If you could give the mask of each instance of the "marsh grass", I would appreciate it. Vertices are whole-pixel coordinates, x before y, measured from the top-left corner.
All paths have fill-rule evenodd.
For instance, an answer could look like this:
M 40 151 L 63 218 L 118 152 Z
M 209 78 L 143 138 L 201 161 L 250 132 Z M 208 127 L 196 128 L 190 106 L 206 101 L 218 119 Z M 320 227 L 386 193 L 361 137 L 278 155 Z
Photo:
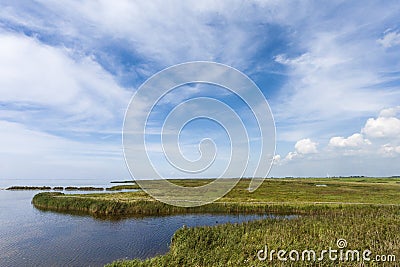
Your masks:
M 64 188 L 66 189 L 64 190 L 69 191 L 104 191 L 104 188 L 100 187 L 85 187 L 87 186 L 83 187 L 69 186 Z
M 218 202 L 205 205 L 198 207 L 189 208 L 173 206 L 148 198 L 121 198 L 125 193 L 120 193 L 117 199 L 105 198 L 101 199 L 94 196 L 89 197 L 74 195 L 72 196 L 61 193 L 46 192 L 35 195 L 32 201 L 33 205 L 38 208 L 44 210 L 50 210 L 63 212 L 74 211 L 85 212 L 94 216 L 111 215 L 131 215 L 150 216 L 175 214 L 196 213 L 225 213 L 229 214 L 244 213 L 265 214 L 263 213 L 284 214 L 311 214 L 324 213 L 327 205 L 286 205 L 247 203 L 224 203 Z
M 371 182 L 365 182 L 366 178 L 337 178 L 333 179 L 266 179 L 260 188 L 250 194 L 248 190 L 250 180 L 246 179 L 239 182 L 234 189 L 221 199 L 213 203 L 199 207 L 187 208 L 171 206 L 154 200 L 143 191 L 132 192 L 100 193 L 82 195 L 78 194 L 65 195 L 58 193 L 41 193 L 35 196 L 32 202 L 38 208 L 64 212 L 76 210 L 95 215 L 155 215 L 161 215 L 179 213 L 195 213 L 204 212 L 227 213 L 263 213 L 268 212 L 282 214 L 298 213 L 303 214 L 315 214 L 323 211 L 324 207 L 339 208 L 344 205 L 400 205 L 400 184 L 397 183 L 400 179 L 390 178 L 370 178 Z M 175 180 L 183 185 L 198 186 L 206 181 L 190 180 Z M 127 185 L 115 186 L 115 189 L 127 188 Z M 325 184 L 326 186 L 318 188 L 318 184 Z
M 145 260 L 117 261 L 106 266 L 397 266 L 396 263 L 385 263 L 370 262 L 364 265 L 360 262 L 331 261 L 326 256 L 323 261 L 310 262 L 294 261 L 283 262 L 277 260 L 276 255 L 273 261 L 260 261 L 257 257 L 257 252 L 266 245 L 271 249 L 284 249 L 288 251 L 295 249 L 299 251 L 311 248 L 317 252 L 330 248 L 337 249 L 336 241 L 340 238 L 346 239 L 348 243 L 348 249 L 357 249 L 361 251 L 368 249 L 372 251 L 373 255 L 380 254 L 392 254 L 400 256 L 400 209 L 396 207 L 387 207 L 383 209 L 375 206 L 363 206 L 359 207 L 347 206 L 333 212 L 328 211 L 323 215 L 311 215 L 290 219 L 265 219 L 238 224 L 226 224 L 209 227 L 181 228 L 173 236 L 170 250 L 167 254 Z
M 111 188 L 106 188 L 107 191 L 114 191 L 135 189 L 140 189 L 140 186 L 136 184 L 123 184 L 125 185 L 120 185 L 109 187 Z

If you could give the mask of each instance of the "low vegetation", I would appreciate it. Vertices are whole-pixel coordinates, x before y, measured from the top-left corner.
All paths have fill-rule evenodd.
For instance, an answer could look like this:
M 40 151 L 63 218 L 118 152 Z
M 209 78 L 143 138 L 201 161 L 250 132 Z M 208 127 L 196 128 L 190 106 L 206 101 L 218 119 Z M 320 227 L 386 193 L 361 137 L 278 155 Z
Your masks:
M 124 184 L 132 184 L 136 183 L 132 180 L 122 180 L 120 181 L 112 181 L 109 183 Z
M 325 214 L 303 216 L 292 219 L 266 219 L 237 224 L 226 224 L 209 227 L 181 228 L 173 236 L 170 250 L 167 254 L 142 261 L 138 259 L 113 262 L 107 266 L 111 267 L 122 266 L 270 266 L 398 266 L 400 254 L 400 210 L 396 205 L 383 208 L 373 206 L 347 206 L 331 211 L 328 207 Z M 314 250 L 317 254 L 316 259 L 318 259 L 322 250 L 339 249 L 336 243 L 339 238 L 347 240 L 347 247 L 343 250 L 359 250 L 361 254 L 366 248 L 372 252 L 370 257 L 371 261 L 363 263 L 361 261 L 341 260 L 331 261 L 327 255 L 320 261 L 290 261 L 279 261 L 275 252 L 272 262 L 268 258 L 260 262 L 256 253 L 267 245 L 268 251 L 275 250 L 296 250 L 300 253 L 304 250 Z M 395 255 L 397 262 L 387 262 L 383 264 L 375 261 L 375 255 Z
M 53 190 L 58 191 L 63 191 L 64 188 L 59 186 L 55 186 L 57 187 L 53 187 Z
M 111 188 L 106 188 L 107 191 L 114 191 L 125 190 L 129 190 L 140 189 L 140 187 L 136 184 L 123 184 L 125 185 L 120 185 L 109 187 Z
M 242 213 L 263 214 L 267 213 L 278 214 L 322 214 L 326 213 L 327 204 L 304 204 L 300 205 L 284 204 L 278 204 L 223 202 L 217 202 L 197 207 L 188 208 L 169 205 L 152 199 L 143 194 L 143 199 L 137 196 L 131 198 L 132 194 L 126 193 L 119 193 L 116 199 L 103 197 L 101 198 L 94 195 L 90 196 L 66 195 L 62 193 L 56 193 L 50 192 L 48 193 L 40 193 L 34 196 L 32 202 L 35 207 L 39 209 L 63 212 L 79 212 L 89 214 L 95 217 L 114 216 L 120 215 L 125 216 L 129 215 L 136 216 L 152 216 L 191 213 L 216 213 L 237 214 Z M 341 205 L 331 206 L 331 209 L 340 209 Z M 123 196 L 127 197 L 124 200 Z
M 64 190 L 69 191 L 104 191 L 104 188 L 100 187 L 81 187 L 69 186 L 64 188 L 66 189 Z

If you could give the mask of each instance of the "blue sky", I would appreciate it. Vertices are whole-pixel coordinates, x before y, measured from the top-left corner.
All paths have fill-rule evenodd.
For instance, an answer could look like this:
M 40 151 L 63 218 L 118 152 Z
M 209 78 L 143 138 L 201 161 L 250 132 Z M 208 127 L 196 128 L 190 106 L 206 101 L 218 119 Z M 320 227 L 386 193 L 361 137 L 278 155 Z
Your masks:
M 189 61 L 213 61 L 229 65 L 248 75 L 260 88 L 270 105 L 276 124 L 276 156 L 270 176 L 400 175 L 400 28 L 400 6 L 398 1 L 252 1 L 117 1 L 12 1 L 2 0 L 0 7 L 0 178 L 83 178 L 113 179 L 130 177 L 124 162 L 121 140 L 121 132 L 125 111 L 131 97 L 143 82 L 157 72 L 172 65 Z M 197 121 L 189 132 L 183 133 L 183 150 L 190 159 L 198 153 L 193 147 L 204 135 L 214 137 L 222 152 L 227 145 L 225 135 L 217 125 L 206 126 Z M 200 95 L 210 95 L 222 99 L 231 97 L 217 91 L 192 85 L 165 98 L 164 103 L 174 105 L 176 101 Z M 153 116 L 155 123 L 160 122 L 169 108 L 160 107 L 159 114 Z M 231 99 L 232 107 L 243 111 L 242 103 Z

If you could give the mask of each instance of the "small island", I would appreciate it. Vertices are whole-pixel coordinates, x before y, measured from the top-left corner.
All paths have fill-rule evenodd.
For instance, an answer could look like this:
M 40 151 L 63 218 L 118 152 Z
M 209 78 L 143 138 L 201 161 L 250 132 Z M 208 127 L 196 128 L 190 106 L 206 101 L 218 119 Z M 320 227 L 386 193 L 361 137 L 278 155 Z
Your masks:
M 6 190 L 14 191 L 25 190 L 30 190 L 51 191 L 49 190 L 56 191 L 109 191 L 115 191 L 128 190 L 137 189 L 141 188 L 138 185 L 134 184 L 126 184 L 122 185 L 119 185 L 105 188 L 101 187 L 83 186 L 65 186 L 67 187 L 57 186 L 53 187 L 47 186 L 11 186 L 5 189 Z

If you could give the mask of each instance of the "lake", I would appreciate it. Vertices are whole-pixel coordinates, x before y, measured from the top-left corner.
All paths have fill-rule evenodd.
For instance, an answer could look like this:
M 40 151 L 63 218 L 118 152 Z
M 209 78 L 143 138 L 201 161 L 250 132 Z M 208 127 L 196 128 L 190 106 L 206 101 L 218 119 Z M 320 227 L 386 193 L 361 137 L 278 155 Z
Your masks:
M 31 198 L 40 191 L 12 191 L 0 190 L 0 266 L 100 266 L 118 259 L 145 258 L 167 253 L 171 238 L 175 231 L 185 225 L 189 227 L 204 225 L 214 225 L 218 223 L 240 222 L 263 218 L 274 215 L 224 215 L 194 214 L 159 217 L 133 218 L 117 220 L 102 220 L 87 216 L 82 216 L 40 211 L 31 206 Z

